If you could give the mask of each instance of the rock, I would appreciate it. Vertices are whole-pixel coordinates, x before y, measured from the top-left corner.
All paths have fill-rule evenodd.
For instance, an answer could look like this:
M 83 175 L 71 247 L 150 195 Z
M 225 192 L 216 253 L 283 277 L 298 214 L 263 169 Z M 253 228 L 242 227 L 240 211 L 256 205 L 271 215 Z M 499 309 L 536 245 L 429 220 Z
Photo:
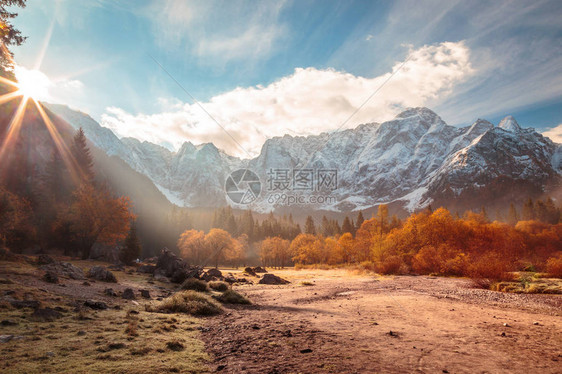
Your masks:
M 267 270 L 266 269 L 259 266 L 256 267 L 254 267 L 253 270 L 255 273 L 267 273 Z
M 170 281 L 166 276 L 159 274 L 155 274 L 154 277 L 155 280 L 158 281 L 165 283 L 169 283 Z
M 108 309 L 108 305 L 106 303 L 99 301 L 90 300 L 86 300 L 83 305 L 89 308 L 96 310 L 104 310 Z
M 509 324 L 505 323 L 502 325 L 505 327 L 511 327 Z
M 259 280 L 259 284 L 277 285 L 290 283 L 290 282 L 277 276 L 273 274 L 264 274 L 263 278 Z
M 149 290 L 143 289 L 141 289 L 140 292 L 142 297 L 145 298 L 150 299 L 151 297 Z
M 48 308 L 41 308 L 35 309 L 35 310 L 32 315 L 32 319 L 39 321 L 46 321 L 50 322 L 60 318 L 63 316 L 60 312 L 54 309 L 50 308 L 46 307 Z
M 184 350 L 184 345 L 178 341 L 169 341 L 171 342 L 167 342 L 166 344 L 168 348 L 169 349 L 173 351 L 180 351 Z
M 535 325 L 540 325 L 540 323 L 536 321 L 532 324 Z
M 398 337 L 398 333 L 394 332 L 395 331 L 390 330 L 388 334 L 390 336 L 394 337 Z
M 172 282 L 177 283 L 181 283 L 187 279 L 192 277 L 199 278 L 202 271 L 201 267 L 194 266 L 190 266 L 182 259 L 178 257 L 166 248 L 164 248 L 158 258 L 154 275 L 159 275 L 169 277 Z
M 307 353 L 311 353 L 312 351 L 312 349 L 308 348 L 304 349 L 302 349 L 301 348 L 300 353 L 304 354 Z
M 244 270 L 245 273 L 252 276 L 257 276 L 256 272 L 254 271 L 252 267 L 246 267 Z
M 153 274 L 155 273 L 156 267 L 155 265 L 148 264 L 146 265 L 141 265 L 137 270 L 138 273 Z
M 113 273 L 110 271 L 101 266 L 93 266 L 88 272 L 88 277 L 91 278 L 104 282 L 117 283 L 117 280 Z
M 53 262 L 55 263 L 48 264 L 40 267 L 41 270 L 47 271 L 51 271 L 55 273 L 60 277 L 65 277 L 77 280 L 85 280 L 85 275 L 83 270 L 75 266 L 70 263 L 64 262 Z
M 53 258 L 48 255 L 44 254 L 40 254 L 37 258 L 36 263 L 39 265 L 45 265 L 55 263 L 55 261 Z
M 14 326 L 18 325 L 18 323 L 12 320 L 2 320 L 0 323 L 1 326 Z
M 114 271 L 125 271 L 125 266 L 122 264 L 114 264 L 109 266 L 108 265 L 108 269 Z
M 55 272 L 51 271 L 47 271 L 42 278 L 44 282 L 56 284 L 59 280 L 57 275 Z
M 132 288 L 127 288 L 123 291 L 122 296 L 123 299 L 132 300 L 136 299 L 134 292 Z
M 84 286 L 91 286 L 91 284 L 89 282 L 85 281 L 81 284 Z
M 16 300 L 9 300 L 10 304 L 14 307 L 18 309 L 25 308 L 30 308 L 35 309 L 39 308 L 40 304 L 40 302 L 35 300 L 22 300 L 24 301 Z
M 220 278 L 223 276 L 221 271 L 217 269 L 213 268 L 211 269 L 209 269 L 206 273 L 208 276 Z
M 107 288 L 104 290 L 104 294 L 111 297 L 116 297 L 117 295 L 117 293 L 111 288 Z
M 13 335 L 0 335 L 0 343 L 6 343 L 14 339 L 16 337 Z

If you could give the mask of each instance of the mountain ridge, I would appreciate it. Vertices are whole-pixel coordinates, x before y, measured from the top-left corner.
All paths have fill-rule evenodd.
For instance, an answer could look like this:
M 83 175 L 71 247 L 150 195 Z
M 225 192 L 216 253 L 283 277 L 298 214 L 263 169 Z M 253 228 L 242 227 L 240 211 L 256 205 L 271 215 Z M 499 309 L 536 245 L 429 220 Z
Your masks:
M 427 108 L 408 108 L 388 122 L 364 124 L 338 132 L 306 136 L 287 135 L 270 138 L 263 145 L 259 155 L 251 159 L 240 159 L 226 154 L 211 143 L 196 145 L 186 141 L 176 153 L 161 146 L 131 138 L 119 138 L 88 116 L 63 106 L 46 104 L 54 112 L 61 116 L 76 128 L 83 127 L 88 138 L 109 155 L 120 157 L 135 170 L 148 176 L 163 194 L 174 204 L 189 207 L 216 207 L 230 204 L 236 207 L 245 208 L 229 201 L 224 191 L 225 180 L 232 171 L 241 168 L 249 168 L 257 173 L 262 183 L 262 193 L 259 199 L 246 207 L 262 212 L 274 210 L 284 204 L 271 203 L 271 195 L 282 191 L 266 190 L 269 172 L 273 170 L 296 170 L 300 168 L 337 169 L 339 184 L 329 195 L 336 198 L 335 202 L 311 205 L 313 210 L 347 211 L 364 209 L 384 203 L 400 202 L 407 211 L 420 210 L 448 193 L 451 199 L 462 195 L 464 190 L 484 188 L 500 177 L 536 185 L 536 191 L 544 190 L 550 185 L 558 186 L 562 170 L 562 146 L 541 135 L 531 128 L 521 128 L 513 116 L 507 116 L 496 126 L 484 119 L 478 119 L 473 124 L 461 128 L 448 125 L 434 112 Z M 293 190 L 285 192 L 308 198 L 311 194 Z

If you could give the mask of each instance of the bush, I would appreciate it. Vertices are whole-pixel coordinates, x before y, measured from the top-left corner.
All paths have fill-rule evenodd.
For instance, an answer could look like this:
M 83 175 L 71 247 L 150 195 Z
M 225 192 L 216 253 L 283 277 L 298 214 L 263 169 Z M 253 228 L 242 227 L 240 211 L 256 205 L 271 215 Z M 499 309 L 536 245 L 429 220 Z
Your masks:
M 497 255 L 486 255 L 473 262 L 469 269 L 468 274 L 473 280 L 478 287 L 489 289 L 496 283 L 503 280 L 509 281 L 513 279 L 513 276 L 508 273 L 508 263 Z
M 560 256 L 554 257 L 549 258 L 546 265 L 546 271 L 550 276 L 558 278 L 562 278 L 562 253 Z
M 207 292 L 208 290 L 208 284 L 204 281 L 194 278 L 190 278 L 186 280 L 185 280 L 181 287 L 184 290 L 191 290 L 199 292 Z
M 233 304 L 251 304 L 250 300 L 249 300 L 244 296 L 237 292 L 232 290 L 227 290 L 227 291 L 220 295 L 216 297 L 218 300 L 224 303 Z
M 193 315 L 215 315 L 222 312 L 222 308 L 219 303 L 218 303 L 209 296 L 192 290 L 189 290 L 176 293 L 172 296 L 165 299 L 155 307 L 147 306 L 147 311 L 152 312 L 175 313 L 185 313 Z
M 403 272 L 405 265 L 400 257 L 395 255 L 387 257 L 379 263 L 378 268 L 378 272 L 385 275 L 390 274 L 399 274 Z
M 228 284 L 224 282 L 218 281 L 211 281 L 213 282 L 209 282 L 208 285 L 212 290 L 220 292 L 224 292 L 228 290 L 229 288 Z

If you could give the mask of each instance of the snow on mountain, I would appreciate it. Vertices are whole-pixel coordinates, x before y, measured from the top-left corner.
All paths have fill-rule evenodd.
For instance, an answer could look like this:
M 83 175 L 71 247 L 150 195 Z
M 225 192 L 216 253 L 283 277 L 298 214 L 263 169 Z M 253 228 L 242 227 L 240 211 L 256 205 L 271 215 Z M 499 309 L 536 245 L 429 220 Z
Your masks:
M 285 205 L 288 197 L 300 197 L 306 199 L 324 197 L 321 201 L 308 205 L 313 209 L 344 211 L 364 209 L 382 203 L 399 202 L 410 211 L 420 209 L 445 194 L 460 194 L 463 190 L 477 188 L 492 183 L 500 177 L 529 181 L 543 186 L 554 178 L 559 178 L 562 171 L 562 146 L 555 144 L 532 129 L 522 129 L 512 116 L 505 117 L 496 128 L 488 121 L 479 119 L 470 126 L 462 128 L 447 125 L 437 114 L 426 108 L 410 108 L 388 122 L 363 124 L 353 129 L 304 137 L 288 135 L 267 139 L 258 157 L 250 160 L 243 160 L 227 155 L 210 143 L 196 146 L 187 141 L 176 153 L 154 144 L 130 138 L 119 139 L 108 129 L 101 126 L 87 115 L 59 105 L 47 105 L 49 109 L 62 117 L 75 128 L 82 127 L 92 143 L 109 154 L 118 156 L 139 172 L 147 175 L 172 203 L 193 207 L 215 207 L 231 203 L 224 191 L 225 180 L 232 171 L 247 167 L 259 176 L 263 191 L 258 199 L 247 207 L 263 212 Z M 337 169 L 337 188 L 317 191 L 320 174 Z M 294 177 L 301 170 L 312 170 L 313 190 L 297 190 Z

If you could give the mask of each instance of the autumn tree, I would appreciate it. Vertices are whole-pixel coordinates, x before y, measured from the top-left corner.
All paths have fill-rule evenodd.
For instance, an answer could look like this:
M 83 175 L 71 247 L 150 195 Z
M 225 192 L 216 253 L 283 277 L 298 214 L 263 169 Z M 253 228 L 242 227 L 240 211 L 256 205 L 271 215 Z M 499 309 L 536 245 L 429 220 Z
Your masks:
M 96 188 L 87 184 L 83 184 L 76 191 L 74 195 L 75 199 L 66 215 L 67 220 L 70 224 L 73 235 L 81 251 L 83 260 L 89 258 L 90 252 L 92 247 L 95 243 L 99 243 L 109 245 L 114 245 L 119 241 L 124 239 L 129 231 L 131 219 L 135 216 L 130 212 L 131 206 L 129 199 L 124 197 L 117 198 L 113 197 L 107 187 L 103 186 Z
M 24 249 L 25 245 L 30 242 L 35 234 L 35 229 L 32 220 L 32 212 L 30 204 L 25 200 L 12 193 L 0 188 L 0 242 L 2 245 L 18 252 Z
M 219 262 L 232 260 L 236 255 L 236 245 L 235 241 L 229 233 L 222 229 L 212 228 L 205 237 L 205 243 L 209 252 L 209 258 L 213 260 L 216 269 L 218 268 Z
M 280 237 L 269 237 L 262 241 L 260 248 L 260 256 L 262 260 L 262 265 L 267 266 L 271 266 L 281 268 L 288 265 L 288 261 L 290 257 L 290 253 L 289 251 L 290 245 L 289 241 Z
M 323 239 L 315 236 L 315 235 L 303 233 L 299 235 L 291 242 L 290 249 L 293 256 L 293 261 L 302 264 L 314 264 L 325 263 L 328 257 L 325 250 Z
M 0 48 L 0 75 L 13 81 L 15 81 L 15 76 L 13 71 L 14 65 L 12 53 L 8 47 L 21 45 L 27 38 L 21 35 L 21 32 L 14 27 L 11 22 L 18 14 L 10 11 L 6 8 L 16 6 L 24 8 L 26 5 L 25 0 L 0 0 L 0 39 L 2 44 L 2 48 Z
M 195 264 L 202 264 L 208 254 L 205 239 L 205 234 L 203 231 L 193 230 L 186 230 L 181 234 L 177 244 L 180 251 L 180 255 L 185 259 Z

